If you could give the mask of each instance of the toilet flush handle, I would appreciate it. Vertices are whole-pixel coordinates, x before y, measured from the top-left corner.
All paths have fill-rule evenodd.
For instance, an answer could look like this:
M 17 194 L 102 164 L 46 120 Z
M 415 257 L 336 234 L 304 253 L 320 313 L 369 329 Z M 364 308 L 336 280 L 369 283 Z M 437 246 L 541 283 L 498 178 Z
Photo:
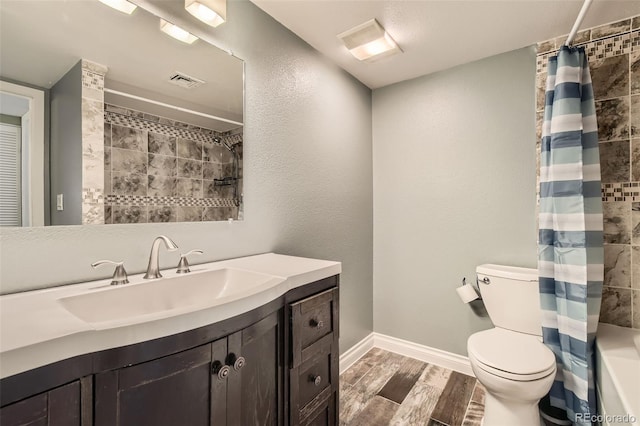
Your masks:
M 484 277 L 481 281 L 478 277 L 478 281 L 483 283 L 487 285 L 489 285 L 491 283 L 489 278 L 488 277 Z

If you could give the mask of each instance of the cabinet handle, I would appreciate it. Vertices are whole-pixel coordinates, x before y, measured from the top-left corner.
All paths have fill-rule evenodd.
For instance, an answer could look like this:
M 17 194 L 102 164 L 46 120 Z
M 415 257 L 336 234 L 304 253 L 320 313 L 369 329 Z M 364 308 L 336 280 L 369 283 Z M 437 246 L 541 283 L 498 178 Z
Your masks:
M 226 379 L 230 372 L 230 367 L 226 365 L 221 365 L 223 364 L 219 361 L 215 361 L 212 365 L 212 374 L 216 374 L 219 380 L 223 380 Z
M 318 329 L 323 328 L 324 324 L 322 320 L 318 321 L 317 319 L 312 318 L 309 322 L 309 325 L 310 327 Z
M 244 357 L 240 356 L 241 357 L 237 358 L 233 366 L 234 370 L 237 371 L 241 370 L 245 365 L 246 361 Z
M 321 384 L 322 380 L 321 376 L 317 375 L 310 375 L 309 377 L 309 381 L 314 383 L 315 386 L 319 386 Z

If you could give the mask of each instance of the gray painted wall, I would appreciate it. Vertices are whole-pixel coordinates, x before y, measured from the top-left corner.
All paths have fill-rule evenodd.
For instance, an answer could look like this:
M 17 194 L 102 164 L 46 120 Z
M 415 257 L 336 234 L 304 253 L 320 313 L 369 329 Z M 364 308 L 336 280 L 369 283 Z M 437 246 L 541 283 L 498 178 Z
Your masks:
M 70 225 L 82 223 L 82 175 L 83 171 L 82 148 L 82 75 L 81 61 L 74 66 L 50 89 L 50 115 L 51 119 L 50 150 L 50 173 L 51 189 L 50 204 L 52 225 Z M 60 211 L 56 210 L 57 202 L 57 194 L 63 194 L 64 204 L 64 210 Z
M 491 326 L 489 319 L 478 317 L 458 299 L 455 290 L 464 276 L 473 281 L 476 264 L 491 263 L 535 267 L 537 260 L 535 206 L 536 165 L 534 92 L 535 86 L 535 48 L 526 48 L 376 90 L 373 94 L 374 234 L 374 331 L 448 351 L 466 355 L 466 339 L 474 332 Z
M 215 31 L 222 48 L 232 48 L 236 55 L 246 60 L 245 137 L 245 221 L 231 224 L 217 222 L 203 223 L 48 227 L 42 228 L 0 230 L 0 286 L 3 293 L 19 291 L 110 276 L 109 268 L 93 271 L 88 265 L 98 259 L 124 260 L 130 274 L 145 270 L 151 243 L 155 235 L 166 234 L 173 238 L 183 251 L 201 247 L 206 253 L 196 261 L 210 261 L 272 251 L 280 253 L 343 261 L 341 285 L 341 348 L 343 352 L 372 331 L 372 152 L 371 91 L 329 61 L 248 1 L 228 1 L 228 22 Z M 179 254 L 162 252 L 160 265 L 167 267 L 177 264 Z

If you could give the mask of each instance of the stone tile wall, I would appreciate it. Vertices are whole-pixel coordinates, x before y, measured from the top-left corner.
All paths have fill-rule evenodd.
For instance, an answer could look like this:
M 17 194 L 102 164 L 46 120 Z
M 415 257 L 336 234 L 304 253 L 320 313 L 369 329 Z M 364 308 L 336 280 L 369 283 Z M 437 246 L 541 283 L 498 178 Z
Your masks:
M 599 137 L 604 221 L 604 253 L 605 275 L 600 321 L 627 327 L 640 328 L 640 15 L 607 25 L 581 31 L 577 35 L 573 45 L 585 47 L 589 60 L 595 98 Z M 541 129 L 548 58 L 567 40 L 565 35 L 538 44 L 537 69 L 537 150 L 539 159 Z
M 242 131 L 221 133 L 152 115 L 106 104 L 104 117 L 105 223 L 187 222 L 192 221 L 213 221 L 239 218 L 239 203 L 241 196 Z M 239 180 L 237 195 L 233 185 L 222 186 L 217 180 L 237 176 Z M 236 171 L 232 152 L 225 147 L 224 142 L 233 146 L 239 157 L 238 171 Z
M 108 67 L 83 59 L 81 63 L 82 73 L 81 117 L 82 147 L 82 224 L 104 224 L 104 191 L 103 146 L 102 142 L 104 101 L 104 78 Z

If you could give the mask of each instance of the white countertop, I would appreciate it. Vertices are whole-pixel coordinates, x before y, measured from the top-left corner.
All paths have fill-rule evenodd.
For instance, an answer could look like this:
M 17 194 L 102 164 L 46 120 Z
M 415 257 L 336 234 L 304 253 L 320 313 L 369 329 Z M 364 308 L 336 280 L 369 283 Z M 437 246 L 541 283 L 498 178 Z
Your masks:
M 270 253 L 192 266 L 193 271 L 226 267 L 246 270 L 274 276 L 280 278 L 275 285 L 258 293 L 221 305 L 164 318 L 147 320 L 134 324 L 99 329 L 71 314 L 57 301 L 62 298 L 90 292 L 96 288 L 110 285 L 110 279 L 0 296 L 0 379 L 75 356 L 137 343 L 186 331 L 217 322 L 244 313 L 268 303 L 294 288 L 341 273 L 341 263 L 337 262 L 281 255 Z M 175 269 L 161 271 L 166 279 L 176 275 Z M 142 274 L 130 276 L 130 281 L 140 280 Z

